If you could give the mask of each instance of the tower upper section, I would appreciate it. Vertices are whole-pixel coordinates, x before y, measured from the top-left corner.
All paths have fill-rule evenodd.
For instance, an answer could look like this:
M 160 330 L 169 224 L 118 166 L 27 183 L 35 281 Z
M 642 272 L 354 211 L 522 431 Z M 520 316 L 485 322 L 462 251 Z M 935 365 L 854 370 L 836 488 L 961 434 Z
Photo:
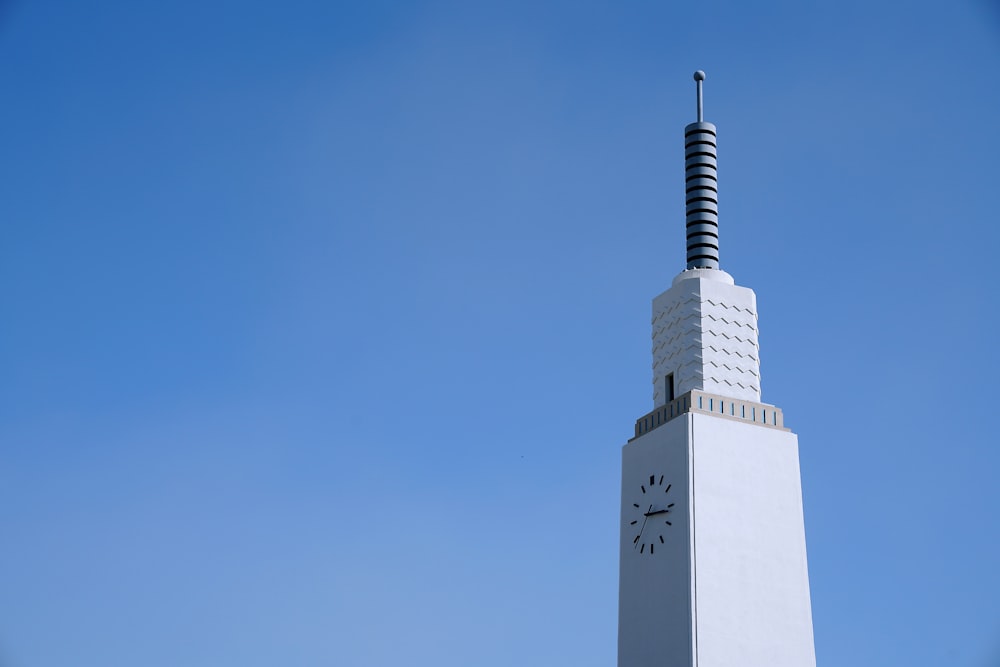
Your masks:
M 748 288 L 737 286 L 729 274 L 717 269 L 688 269 L 676 277 L 671 288 L 654 299 L 652 306 L 652 334 L 654 406 L 658 407 L 691 390 L 700 390 L 722 396 L 756 402 L 761 401 L 756 300 L 754 292 Z
M 696 390 L 747 401 L 760 402 L 761 398 L 756 299 L 753 290 L 736 285 L 732 277 L 719 268 L 718 194 L 716 128 L 703 120 L 703 90 L 704 72 L 698 71 L 694 76 L 697 86 L 697 122 L 685 126 L 687 268 L 673 280 L 671 288 L 653 300 L 652 333 L 654 407 L 661 407 L 687 391 Z

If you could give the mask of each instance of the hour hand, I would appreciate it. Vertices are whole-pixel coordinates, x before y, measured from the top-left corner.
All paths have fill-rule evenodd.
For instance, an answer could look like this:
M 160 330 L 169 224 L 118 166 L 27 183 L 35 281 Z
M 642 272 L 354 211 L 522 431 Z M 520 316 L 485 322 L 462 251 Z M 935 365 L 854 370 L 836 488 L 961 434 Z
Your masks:
M 668 513 L 670 512 L 670 509 L 659 509 L 661 510 L 650 511 L 644 514 L 645 517 L 661 514 Z

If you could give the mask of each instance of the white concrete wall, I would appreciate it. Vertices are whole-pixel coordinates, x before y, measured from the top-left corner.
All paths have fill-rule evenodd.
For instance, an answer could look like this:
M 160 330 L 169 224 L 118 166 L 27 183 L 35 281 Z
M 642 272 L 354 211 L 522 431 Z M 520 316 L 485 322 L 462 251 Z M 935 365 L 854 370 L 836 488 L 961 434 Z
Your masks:
M 701 414 L 690 415 L 693 513 L 696 665 L 700 667 L 813 667 L 815 663 L 797 440 L 796 434 Z
M 761 402 L 756 299 L 753 290 L 735 285 L 731 276 L 723 271 L 710 269 L 696 269 L 682 272 L 674 280 L 671 288 L 654 299 L 652 311 L 652 333 L 654 408 L 667 402 L 665 377 L 673 372 L 676 396 L 695 388 L 728 397 Z
M 692 665 L 693 653 L 690 505 L 689 420 L 686 414 L 630 442 L 622 451 L 622 493 L 619 604 L 618 667 L 686 667 Z M 632 542 L 638 530 L 629 524 L 643 513 L 633 506 L 639 503 L 642 510 L 667 498 L 676 505 L 669 515 L 672 526 L 659 523 L 667 518 L 651 517 L 655 523 L 647 526 L 642 533 L 658 542 L 658 535 L 663 534 L 666 543 L 652 554 L 639 552 Z M 668 494 L 658 490 L 643 494 L 639 486 L 648 482 L 649 475 L 662 475 L 672 486 Z
M 631 441 L 623 448 L 618 667 L 815 667 L 797 441 L 795 433 L 706 414 L 687 413 Z M 663 474 L 670 483 L 675 510 L 664 548 L 651 554 L 638 552 L 632 543 L 637 530 L 629 523 L 650 506 L 650 495 L 639 488 L 652 475 Z

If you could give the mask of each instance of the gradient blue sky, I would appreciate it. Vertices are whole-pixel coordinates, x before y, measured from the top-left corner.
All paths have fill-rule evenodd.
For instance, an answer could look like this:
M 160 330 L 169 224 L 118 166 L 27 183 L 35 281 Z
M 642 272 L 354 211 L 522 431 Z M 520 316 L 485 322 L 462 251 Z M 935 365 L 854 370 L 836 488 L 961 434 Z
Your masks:
M 620 452 L 636 417 L 651 409 L 649 303 L 683 267 L 683 126 L 694 117 L 692 70 L 706 69 L 706 119 L 719 125 L 722 266 L 759 296 L 764 400 L 780 405 L 800 440 L 817 652 L 822 667 L 994 667 L 1000 664 L 1000 518 L 997 375 L 1000 10 L 987 2 L 409 2 L 0 2 L 0 664 L 4 667 L 432 666 L 615 665 Z

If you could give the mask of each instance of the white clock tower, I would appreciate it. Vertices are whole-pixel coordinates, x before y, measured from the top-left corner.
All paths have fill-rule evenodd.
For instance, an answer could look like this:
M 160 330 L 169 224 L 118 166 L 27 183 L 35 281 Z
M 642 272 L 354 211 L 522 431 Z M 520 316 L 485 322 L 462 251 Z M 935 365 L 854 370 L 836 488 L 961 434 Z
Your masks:
M 706 75 L 695 72 L 698 120 L 685 128 L 687 266 L 652 303 L 653 411 L 637 419 L 634 437 L 623 447 L 618 660 L 619 667 L 815 667 L 815 661 L 800 479 L 797 436 L 785 428 L 781 409 L 761 402 L 756 302 L 753 290 L 735 285 L 733 278 L 719 268 L 718 197 L 715 126 L 702 120 L 702 84 Z

